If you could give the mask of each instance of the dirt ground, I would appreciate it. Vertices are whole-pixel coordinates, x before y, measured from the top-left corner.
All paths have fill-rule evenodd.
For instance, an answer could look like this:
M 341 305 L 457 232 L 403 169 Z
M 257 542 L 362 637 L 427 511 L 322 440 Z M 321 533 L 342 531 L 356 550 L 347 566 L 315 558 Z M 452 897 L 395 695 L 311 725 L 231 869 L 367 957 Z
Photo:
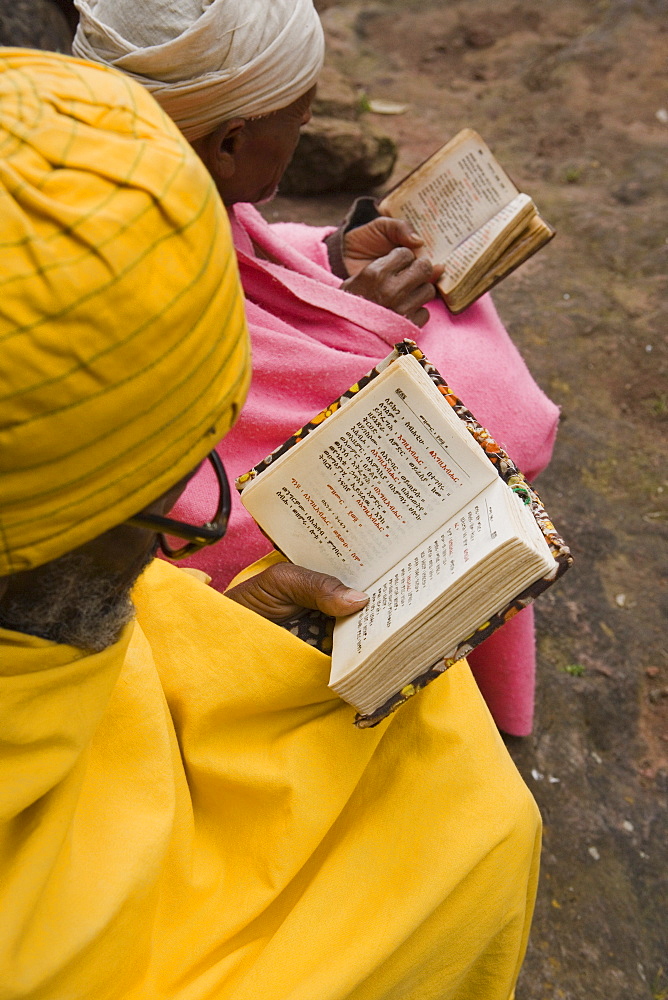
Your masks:
M 665 443 L 668 418 L 666 269 L 668 262 L 667 150 L 668 144 L 668 2 L 661 0 L 388 0 L 323 5 L 331 60 L 367 97 L 408 103 L 405 115 L 366 117 L 397 140 L 400 151 L 395 180 L 463 126 L 478 128 L 521 189 L 529 191 L 558 232 L 556 240 L 495 290 L 495 302 L 539 383 L 563 409 L 555 458 L 538 483 L 551 514 L 575 552 L 577 566 L 538 604 L 540 669 L 536 726 L 532 737 L 508 740 L 509 749 L 540 804 L 545 824 L 542 879 L 530 946 L 516 1000 L 666 1000 L 668 996 L 667 802 L 668 798 L 667 476 Z M 266 209 L 268 217 L 337 222 L 351 199 L 338 196 L 316 200 L 280 198 Z

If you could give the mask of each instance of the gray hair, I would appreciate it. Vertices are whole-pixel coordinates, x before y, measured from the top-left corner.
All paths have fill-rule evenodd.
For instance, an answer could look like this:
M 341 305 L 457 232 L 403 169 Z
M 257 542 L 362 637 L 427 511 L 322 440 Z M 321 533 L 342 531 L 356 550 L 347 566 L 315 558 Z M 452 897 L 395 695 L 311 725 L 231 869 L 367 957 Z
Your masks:
M 124 627 L 133 619 L 135 612 L 130 593 L 136 579 L 153 557 L 153 553 L 149 553 L 131 581 L 120 581 L 112 576 L 101 576 L 91 556 L 81 552 L 70 552 L 30 572 L 35 585 L 12 587 L 12 577 L 8 578 L 8 587 L 4 599 L 0 597 L 0 627 L 40 637 L 57 643 L 70 645 L 81 649 L 98 652 L 117 642 Z M 25 578 L 27 574 L 16 574 Z

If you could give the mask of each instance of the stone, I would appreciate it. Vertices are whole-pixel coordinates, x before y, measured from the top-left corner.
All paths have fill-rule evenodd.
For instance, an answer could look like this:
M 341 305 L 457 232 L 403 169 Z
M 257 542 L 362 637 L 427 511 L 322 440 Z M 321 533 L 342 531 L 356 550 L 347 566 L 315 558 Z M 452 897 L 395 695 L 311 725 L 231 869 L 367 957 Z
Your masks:
M 634 205 L 639 203 L 648 197 L 650 192 L 647 184 L 636 180 L 627 180 L 611 192 L 613 196 L 621 205 Z
M 310 195 L 336 191 L 366 192 L 384 183 L 390 175 L 396 161 L 397 151 L 394 141 L 365 122 L 355 122 L 329 117 L 315 117 L 303 130 L 295 155 L 281 182 L 281 194 Z
M 11 5 L 7 4 L 0 9 L 0 45 L 15 46 L 56 51 L 65 54 L 70 54 L 71 50 L 72 33 L 64 13 L 50 0 L 15 0 Z
M 317 93 L 312 106 L 314 115 L 320 117 L 330 117 L 355 121 L 360 115 L 360 100 L 354 88 L 348 81 L 345 76 L 332 66 L 325 65 L 318 79 Z
M 463 37 L 466 45 L 471 48 L 478 49 L 482 49 L 490 47 L 495 44 L 495 37 L 493 32 L 489 29 L 483 26 L 475 25 L 464 29 Z

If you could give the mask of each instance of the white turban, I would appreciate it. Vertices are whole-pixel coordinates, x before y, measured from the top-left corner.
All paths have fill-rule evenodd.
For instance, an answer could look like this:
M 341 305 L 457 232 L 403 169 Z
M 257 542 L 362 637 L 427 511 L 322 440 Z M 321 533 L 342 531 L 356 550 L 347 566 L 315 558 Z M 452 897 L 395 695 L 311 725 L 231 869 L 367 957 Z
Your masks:
M 315 84 L 324 60 L 324 37 L 312 0 L 75 0 L 81 18 L 72 48 L 75 55 L 116 67 L 146 86 L 190 141 L 209 134 L 221 121 L 238 116 L 247 118 L 264 115 L 288 106 Z

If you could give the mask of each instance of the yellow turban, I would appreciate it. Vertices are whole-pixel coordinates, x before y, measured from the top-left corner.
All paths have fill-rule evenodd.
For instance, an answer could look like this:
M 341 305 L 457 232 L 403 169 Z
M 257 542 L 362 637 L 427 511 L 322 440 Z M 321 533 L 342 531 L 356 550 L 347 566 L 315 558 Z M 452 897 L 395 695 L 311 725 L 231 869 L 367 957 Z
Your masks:
M 0 576 L 38 566 L 90 540 L 139 511 L 197 465 L 228 430 L 244 398 L 249 374 L 248 341 L 234 253 L 226 216 L 208 174 L 181 135 L 142 87 L 114 70 L 62 56 L 17 49 L 0 49 Z

